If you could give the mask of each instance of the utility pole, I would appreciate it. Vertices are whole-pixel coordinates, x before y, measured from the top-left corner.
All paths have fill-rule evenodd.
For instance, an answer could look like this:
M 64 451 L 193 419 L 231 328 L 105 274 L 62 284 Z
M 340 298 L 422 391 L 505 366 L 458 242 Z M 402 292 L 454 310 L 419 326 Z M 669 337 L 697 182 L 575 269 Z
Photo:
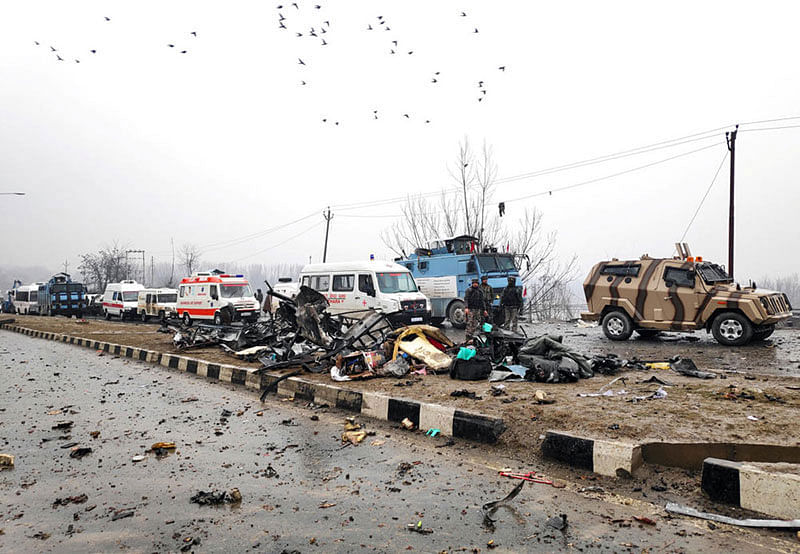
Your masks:
M 126 265 L 129 270 L 130 268 L 128 265 L 129 254 L 141 254 L 142 267 L 141 278 L 141 282 L 144 283 L 146 276 L 146 267 L 145 250 L 126 250 L 125 255 L 126 253 Z M 134 278 L 138 275 L 134 274 Z
M 323 213 L 323 216 L 326 221 L 326 228 L 324 248 L 323 257 L 323 263 L 326 262 L 328 241 L 329 231 L 330 222 L 333 216 L 332 215 L 329 206 L 327 209 L 327 214 Z
M 738 130 L 738 123 L 733 132 L 726 132 L 726 138 L 728 149 L 730 153 L 730 181 L 729 204 L 729 218 L 728 241 L 728 274 L 734 279 L 734 201 L 735 197 L 734 193 L 735 163 L 735 146 Z
M 174 240 L 171 236 L 172 258 L 171 272 L 170 276 L 169 285 L 171 288 L 174 284 L 174 277 L 175 261 L 175 257 Z
M 151 255 L 151 273 L 150 286 L 152 287 L 154 284 L 154 256 Z

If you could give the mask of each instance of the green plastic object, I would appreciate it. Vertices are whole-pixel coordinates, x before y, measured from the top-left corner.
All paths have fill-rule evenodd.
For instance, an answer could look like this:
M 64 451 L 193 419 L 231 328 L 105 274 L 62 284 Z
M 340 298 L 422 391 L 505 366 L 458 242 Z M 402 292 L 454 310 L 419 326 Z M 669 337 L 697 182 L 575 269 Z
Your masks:
M 484 323 L 482 326 L 482 329 L 483 331 L 488 333 L 492 331 L 493 327 L 492 325 L 488 323 Z
M 475 348 L 465 347 L 461 347 L 457 355 L 457 359 L 465 360 L 466 361 L 470 359 L 475 356 L 476 352 Z

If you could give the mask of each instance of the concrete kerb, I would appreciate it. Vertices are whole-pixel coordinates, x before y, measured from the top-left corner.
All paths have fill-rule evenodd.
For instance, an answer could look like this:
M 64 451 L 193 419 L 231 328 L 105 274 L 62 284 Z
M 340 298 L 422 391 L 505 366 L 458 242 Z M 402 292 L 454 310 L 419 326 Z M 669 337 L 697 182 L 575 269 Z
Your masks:
M 408 417 L 419 429 L 439 429 L 442 435 L 494 444 L 506 428 L 502 419 L 463 411 L 450 407 L 393 397 L 377 393 L 354 391 L 339 386 L 314 382 L 295 375 L 279 382 L 277 389 L 278 395 L 331 406 L 343 410 L 386 421 L 399 422 Z M 215 364 L 203 360 L 55 333 L 44 332 L 8 324 L 0 328 L 34 337 L 60 341 L 146 362 L 227 383 L 242 385 L 251 390 L 262 391 L 277 381 L 282 375 L 270 373 L 260 373 L 253 369 L 224 364 Z
M 542 446 L 543 456 L 555 459 L 573 467 L 590 471 L 609 477 L 632 476 L 643 463 L 642 450 L 641 445 L 621 442 L 595 439 L 576 436 L 565 432 L 557 431 L 547 431 Z
M 794 519 L 800 517 L 800 466 L 793 464 L 765 464 L 730 461 L 716 458 L 706 458 L 703 463 L 702 488 L 713 500 L 724 502 L 757 512 L 784 519 Z M 792 472 L 780 471 L 781 468 Z

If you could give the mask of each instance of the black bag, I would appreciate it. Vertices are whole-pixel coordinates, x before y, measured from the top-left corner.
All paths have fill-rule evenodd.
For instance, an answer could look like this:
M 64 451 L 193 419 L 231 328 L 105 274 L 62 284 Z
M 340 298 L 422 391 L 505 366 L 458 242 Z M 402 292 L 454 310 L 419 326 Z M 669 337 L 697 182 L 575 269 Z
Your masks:
M 455 358 L 452 363 L 450 369 L 450 377 L 453 379 L 468 380 L 483 380 L 487 379 L 492 370 L 492 365 L 489 359 L 479 355 L 475 355 L 470 360 L 466 360 Z

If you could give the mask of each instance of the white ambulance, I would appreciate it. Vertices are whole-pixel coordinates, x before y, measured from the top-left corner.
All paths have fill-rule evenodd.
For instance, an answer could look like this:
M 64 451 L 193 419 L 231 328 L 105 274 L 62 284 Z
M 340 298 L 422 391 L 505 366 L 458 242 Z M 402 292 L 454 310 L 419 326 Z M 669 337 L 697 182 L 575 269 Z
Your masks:
M 329 313 L 336 314 L 351 312 L 353 317 L 359 317 L 359 312 L 371 308 L 390 315 L 393 323 L 403 324 L 429 323 L 431 314 L 430 303 L 426 296 L 420 292 L 409 270 L 405 267 L 389 261 L 370 260 L 338 263 L 323 263 L 306 265 L 301 272 L 300 284 L 316 290 L 327 297 L 330 304 Z
M 144 289 L 144 286 L 134 280 L 124 280 L 118 283 L 109 283 L 104 292 L 102 305 L 105 319 L 110 320 L 112 316 L 117 316 L 123 319 L 128 316 L 132 318 L 137 314 L 138 298 L 138 294 L 140 290 Z
M 224 322 L 219 310 L 224 307 L 230 305 L 235 309 L 237 319 L 257 319 L 260 314 L 260 307 L 248 282 L 243 275 L 220 274 L 215 272 L 198 272 L 192 276 L 183 279 L 179 286 L 177 304 L 176 308 L 179 316 L 183 318 L 184 324 L 191 325 L 193 320 L 213 320 L 214 324 L 220 325 Z
M 157 289 L 144 289 L 138 292 L 138 301 L 137 310 L 140 317 L 143 322 L 147 321 L 149 317 L 157 317 L 161 320 L 171 317 L 177 313 L 177 297 L 178 293 L 177 289 L 165 288 Z

